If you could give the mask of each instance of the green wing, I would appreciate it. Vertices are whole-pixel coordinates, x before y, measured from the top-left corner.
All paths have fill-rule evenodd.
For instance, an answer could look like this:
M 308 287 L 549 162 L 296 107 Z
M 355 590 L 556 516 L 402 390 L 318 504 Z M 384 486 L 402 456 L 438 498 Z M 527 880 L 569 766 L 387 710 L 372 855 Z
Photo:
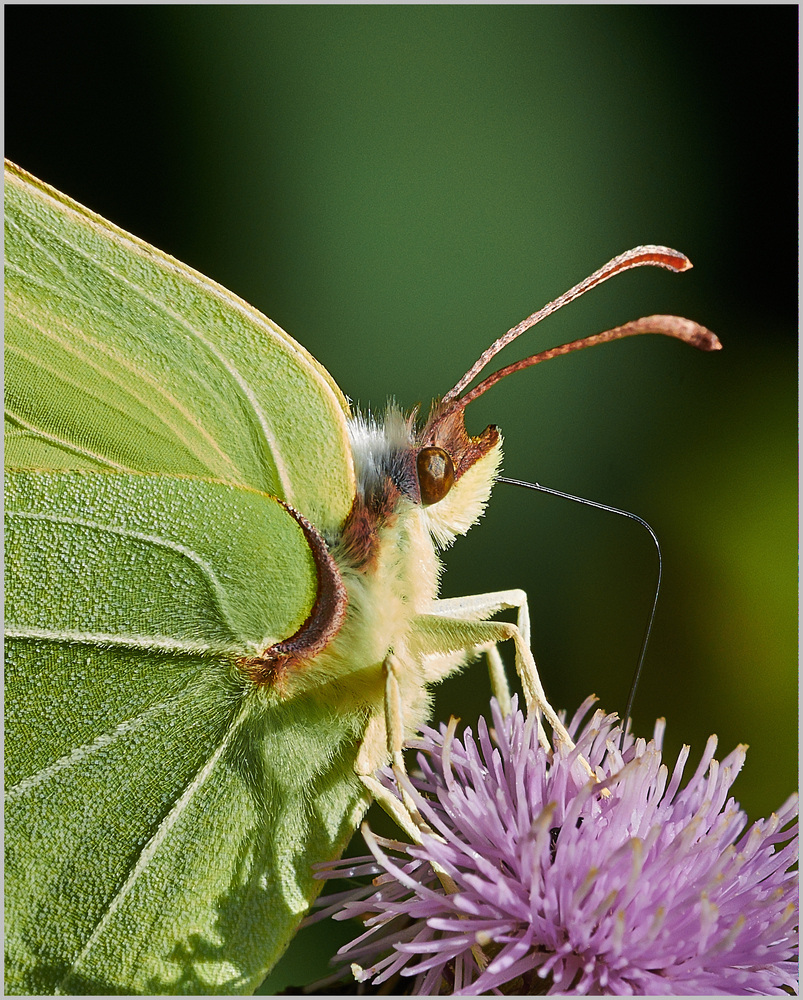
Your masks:
M 264 316 L 220 286 L 114 226 L 9 163 L 5 175 L 6 466 L 25 468 L 117 470 L 200 476 L 248 486 L 283 499 L 307 517 L 324 534 L 337 529 L 350 510 L 354 495 L 354 474 L 346 428 L 347 402 L 327 372 L 296 342 Z
M 249 992 L 281 953 L 314 893 L 309 858 L 334 856 L 344 846 L 361 793 L 349 775 L 355 735 L 321 717 L 320 701 L 267 705 L 243 683 L 235 662 L 278 635 L 290 635 L 315 596 L 316 570 L 305 538 L 295 519 L 273 498 L 225 484 L 145 475 L 24 472 L 6 476 L 6 566 L 16 582 L 6 604 L 6 909 L 7 991 L 12 993 Z
M 239 993 L 252 991 L 282 952 L 316 890 L 309 863 L 342 850 L 364 798 L 352 775 L 358 723 L 333 719 L 327 698 L 280 701 L 248 686 L 236 662 L 295 632 L 310 614 L 319 584 L 305 533 L 277 497 L 304 513 L 323 534 L 338 529 L 355 495 L 344 399 L 326 372 L 293 340 L 231 294 L 12 167 L 6 171 L 6 465 L 13 469 L 6 479 L 6 990 L 10 993 Z

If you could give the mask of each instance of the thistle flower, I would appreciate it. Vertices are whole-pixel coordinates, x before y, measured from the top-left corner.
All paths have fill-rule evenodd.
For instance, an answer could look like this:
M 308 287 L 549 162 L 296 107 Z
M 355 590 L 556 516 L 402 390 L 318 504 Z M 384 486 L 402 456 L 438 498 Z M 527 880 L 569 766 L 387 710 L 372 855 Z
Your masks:
M 549 755 L 539 746 L 533 716 L 525 718 L 516 705 L 505 719 L 493 701 L 494 740 L 483 718 L 476 739 L 468 729 L 459 741 L 452 726 L 426 730 L 415 744 L 420 772 L 412 777 L 382 771 L 382 780 L 428 827 L 417 845 L 388 840 L 363 830 L 373 856 L 332 863 L 319 869 L 321 879 L 373 875 L 373 884 L 319 901 L 326 914 L 363 920 L 366 930 L 337 954 L 350 963 L 357 979 L 378 985 L 398 975 L 413 977 L 406 992 L 414 994 L 588 994 L 643 995 L 782 994 L 796 990 L 797 873 L 788 870 L 797 857 L 796 797 L 791 797 L 777 813 L 745 830 L 747 817 L 727 792 L 744 762 L 745 747 L 736 748 L 721 764 L 713 759 L 717 738 L 711 737 L 694 775 L 681 791 L 681 778 L 690 751 L 684 747 L 671 776 L 661 760 L 662 721 L 649 742 L 626 735 L 621 752 L 616 717 L 598 712 L 581 728 L 594 699 L 586 699 L 569 727 L 577 749 L 559 745 Z M 600 780 L 590 780 L 577 759 L 582 753 Z

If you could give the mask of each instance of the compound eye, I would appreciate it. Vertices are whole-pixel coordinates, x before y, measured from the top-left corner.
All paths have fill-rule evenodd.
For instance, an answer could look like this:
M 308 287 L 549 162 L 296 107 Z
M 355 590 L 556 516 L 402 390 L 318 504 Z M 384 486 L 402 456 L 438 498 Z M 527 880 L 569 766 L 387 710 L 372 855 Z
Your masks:
M 423 504 L 432 505 L 443 499 L 449 492 L 455 482 L 455 470 L 451 456 L 441 448 L 435 447 L 424 447 L 417 454 L 417 471 L 421 497 Z

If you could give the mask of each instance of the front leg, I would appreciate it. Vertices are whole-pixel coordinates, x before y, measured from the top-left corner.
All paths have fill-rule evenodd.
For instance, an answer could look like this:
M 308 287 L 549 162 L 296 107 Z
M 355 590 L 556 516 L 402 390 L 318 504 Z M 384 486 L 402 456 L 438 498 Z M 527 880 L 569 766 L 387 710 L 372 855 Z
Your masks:
M 542 686 L 532 654 L 517 626 L 507 622 L 465 620 L 461 618 L 449 618 L 438 615 L 423 615 L 416 618 L 411 629 L 411 645 L 418 651 L 428 654 L 445 654 L 459 650 L 466 650 L 512 640 L 515 646 L 517 671 L 520 677 L 528 710 L 543 713 L 560 740 L 573 750 L 574 743 L 565 727 L 548 701 Z M 539 714 L 538 723 L 539 742 L 547 750 L 551 750 L 551 745 L 542 726 Z
M 436 601 L 428 615 L 421 618 L 458 619 L 468 624 L 497 626 L 503 633 L 491 641 L 496 642 L 513 639 L 516 651 L 516 668 L 521 679 L 528 708 L 541 710 L 560 739 L 572 749 L 574 744 L 564 726 L 547 700 L 530 647 L 530 620 L 527 596 L 522 589 L 513 590 Z M 488 622 L 484 620 L 501 610 L 517 608 L 517 628 L 502 622 Z M 489 652 L 492 681 L 498 666 Z M 542 730 L 539 726 L 539 739 L 545 747 L 549 748 Z
M 492 593 L 455 598 L 435 600 L 428 613 L 441 617 L 458 618 L 468 620 L 486 620 L 499 611 L 513 608 L 517 609 L 517 626 L 526 645 L 530 646 L 530 619 L 528 601 L 525 591 L 518 589 L 512 589 Z
M 517 608 L 517 626 L 526 645 L 530 646 L 530 623 L 527 596 L 523 590 L 514 589 L 506 591 L 458 598 L 437 600 L 433 603 L 430 613 L 440 617 L 465 619 L 469 621 L 486 620 L 499 611 L 511 608 Z M 492 691 L 504 716 L 508 716 L 512 710 L 511 696 L 505 668 L 496 643 L 492 641 L 477 649 L 486 654 Z

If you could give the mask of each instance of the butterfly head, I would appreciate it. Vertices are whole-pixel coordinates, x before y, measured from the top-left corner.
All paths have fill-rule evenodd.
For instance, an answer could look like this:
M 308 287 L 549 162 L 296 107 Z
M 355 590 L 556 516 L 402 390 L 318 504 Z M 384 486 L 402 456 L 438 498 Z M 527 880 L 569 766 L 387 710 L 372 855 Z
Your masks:
M 406 503 L 415 505 L 436 543 L 443 548 L 474 525 L 486 506 L 501 460 L 501 438 L 498 428 L 492 424 L 476 437 L 467 433 L 464 420 L 465 407 L 506 376 L 554 357 L 597 344 L 642 333 L 659 333 L 674 337 L 704 350 L 717 350 L 721 345 L 714 334 L 692 321 L 673 316 L 651 316 L 527 357 L 484 377 L 478 384 L 468 387 L 506 345 L 559 308 L 621 271 L 648 264 L 680 272 L 692 267 L 686 256 L 664 246 L 640 246 L 620 255 L 514 327 L 492 344 L 449 392 L 434 403 L 424 426 L 418 430 L 415 412 L 406 416 L 392 404 L 381 423 L 358 415 L 351 422 L 351 437 L 358 485 L 356 505 L 348 529 L 349 539 L 358 539 L 355 550 L 370 552 L 371 531 Z
M 357 480 L 358 505 L 376 516 L 391 516 L 399 503 L 412 505 L 420 510 L 426 526 L 440 548 L 449 545 L 457 535 L 465 533 L 479 518 L 489 498 L 494 478 L 501 462 L 501 437 L 496 426 L 490 426 L 477 437 L 468 436 L 465 428 L 462 409 L 435 403 L 423 429 L 416 426 L 416 412 L 407 415 L 391 403 L 380 421 L 359 414 L 349 423 Z

